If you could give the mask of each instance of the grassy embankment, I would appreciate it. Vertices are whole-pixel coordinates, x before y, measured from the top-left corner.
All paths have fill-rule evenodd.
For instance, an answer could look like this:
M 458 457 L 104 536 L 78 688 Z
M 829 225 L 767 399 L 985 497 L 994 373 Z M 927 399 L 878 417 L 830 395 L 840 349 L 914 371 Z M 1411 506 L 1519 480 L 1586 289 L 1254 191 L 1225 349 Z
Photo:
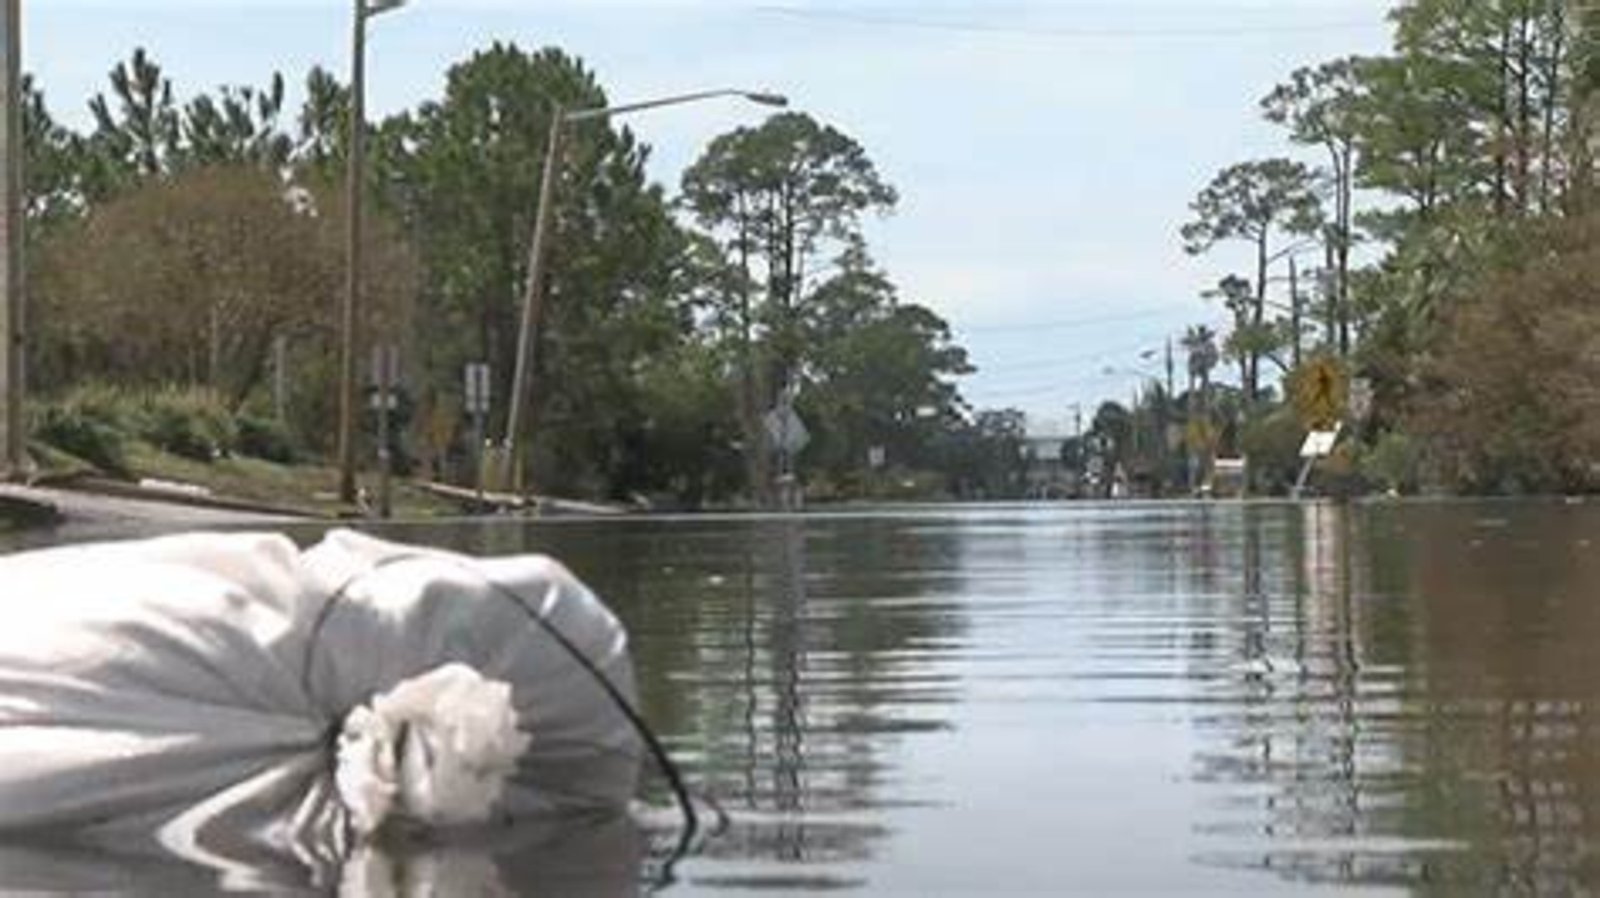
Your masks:
M 332 517 L 352 511 L 337 500 L 338 471 L 299 447 L 282 426 L 270 419 L 229 411 L 208 392 L 193 390 L 134 391 L 91 386 L 33 408 L 30 450 L 45 480 L 60 482 L 104 480 L 114 484 L 136 485 L 152 481 L 198 488 L 211 498 Z M 394 497 L 396 515 L 414 517 L 460 512 L 457 507 L 396 478 Z

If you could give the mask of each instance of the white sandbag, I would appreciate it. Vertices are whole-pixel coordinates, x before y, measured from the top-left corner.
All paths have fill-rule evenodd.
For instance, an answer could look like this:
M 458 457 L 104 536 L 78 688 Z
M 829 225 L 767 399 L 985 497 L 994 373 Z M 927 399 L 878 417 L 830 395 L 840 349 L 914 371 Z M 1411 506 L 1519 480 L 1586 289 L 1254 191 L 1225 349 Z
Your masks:
M 487 820 L 527 749 L 530 739 L 520 728 L 509 684 L 486 679 L 465 664 L 451 663 L 406 681 L 346 715 L 339 737 L 335 778 L 338 794 L 358 835 L 371 835 L 396 814 L 435 827 L 476 824 Z
M 344 852 L 348 836 L 371 832 L 393 817 L 429 827 L 502 820 L 573 807 L 622 809 L 633 795 L 641 750 L 636 732 L 597 678 L 604 677 L 630 702 L 633 688 L 625 635 L 615 617 L 559 564 L 537 556 L 486 560 L 396 545 L 341 530 L 302 555 L 286 538 L 266 535 L 203 535 L 60 549 L 0 558 L 0 599 L 8 606 L 0 637 L 0 836 L 39 831 L 150 832 L 171 850 L 209 864 L 207 844 L 248 838 L 309 856 Z

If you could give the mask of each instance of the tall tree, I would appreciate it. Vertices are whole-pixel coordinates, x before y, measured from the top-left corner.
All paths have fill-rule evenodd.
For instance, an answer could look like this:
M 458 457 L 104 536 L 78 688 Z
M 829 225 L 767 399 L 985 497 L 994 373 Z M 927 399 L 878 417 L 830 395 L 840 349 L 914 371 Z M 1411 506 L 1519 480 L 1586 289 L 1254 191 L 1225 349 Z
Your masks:
M 35 372 L 42 388 L 58 388 L 85 378 L 144 385 L 189 384 L 209 386 L 237 407 L 262 384 L 276 336 L 302 337 L 321 347 L 332 330 L 324 299 L 335 292 L 343 266 L 337 203 L 323 204 L 330 212 L 313 218 L 287 202 L 278 174 L 250 165 L 193 170 L 132 189 L 49 234 L 41 245 L 37 267 L 40 345 Z M 403 333 L 416 286 L 407 250 L 380 219 L 366 234 L 372 258 L 373 326 Z
M 86 141 L 85 172 L 86 187 L 93 199 L 104 198 L 143 179 L 161 175 L 170 170 L 182 141 L 182 118 L 174 97 L 172 85 L 160 66 L 141 47 L 127 60 L 110 71 L 112 99 L 98 93 L 89 103 L 96 127 Z
M 756 495 L 770 499 L 771 485 L 766 463 L 769 452 L 760 415 L 783 391 L 792 389 L 809 359 L 803 336 L 804 311 L 823 260 L 857 250 L 862 244 L 860 221 L 864 213 L 892 210 L 898 195 L 880 176 L 861 145 L 845 134 L 802 113 L 786 113 L 772 117 L 758 127 L 739 129 L 716 139 L 683 176 L 683 202 L 706 231 L 718 240 L 733 271 L 726 280 L 736 290 L 720 300 L 740 322 L 740 406 L 751 486 Z
M 25 76 L 22 87 L 25 193 L 25 213 L 31 226 L 46 225 L 63 219 L 79 210 L 82 204 L 77 192 L 78 147 L 73 135 L 56 121 L 48 110 L 44 97 L 31 76 Z
M 971 372 L 965 350 L 955 344 L 948 323 L 922 305 L 900 302 L 886 276 L 860 261 L 818 286 L 809 300 L 804 339 L 810 351 L 808 396 L 803 397 L 802 410 L 817 423 L 818 445 L 811 453 L 817 467 L 824 467 L 837 483 L 864 471 L 872 447 L 884 449 L 888 461 L 905 468 L 928 468 L 935 463 L 929 452 L 941 431 L 960 416 L 961 401 L 954 379 Z
M 1349 319 L 1351 250 L 1357 239 L 1354 224 L 1354 197 L 1361 136 L 1359 119 L 1364 87 L 1360 74 L 1361 60 L 1353 56 L 1299 69 L 1261 101 L 1261 106 L 1268 120 L 1287 127 L 1294 142 L 1321 147 L 1327 154 L 1327 179 L 1333 205 L 1322 228 L 1329 275 L 1327 330 L 1329 343 L 1336 345 L 1341 357 L 1349 354 L 1351 348 Z
M 1196 325 L 1188 327 L 1180 341 L 1185 354 L 1188 388 L 1185 400 L 1187 413 L 1185 442 L 1189 449 L 1188 483 L 1191 488 L 1197 485 L 1203 470 L 1209 466 L 1209 459 L 1215 448 L 1216 441 L 1212 420 L 1211 397 L 1211 373 L 1220 360 L 1216 333 L 1208 325 Z
M 1254 247 L 1256 267 L 1255 290 L 1246 321 L 1255 333 L 1267 330 L 1267 288 L 1270 266 L 1282 255 L 1274 251 L 1281 234 L 1302 235 L 1316 231 L 1320 208 L 1316 177 L 1304 164 L 1286 159 L 1270 159 L 1237 164 L 1220 172 L 1190 204 L 1195 218 L 1181 230 L 1187 253 L 1202 254 L 1223 241 L 1245 241 Z M 1242 378 L 1246 399 L 1252 401 L 1259 395 L 1260 360 L 1264 352 L 1252 344 L 1246 355 Z
M 301 164 L 325 175 L 341 168 L 347 153 L 351 96 L 350 89 L 324 68 L 317 66 L 311 69 L 305 80 L 303 101 L 297 124 L 294 156 Z
M 279 168 L 287 164 L 293 152 L 294 139 L 279 125 L 285 99 L 285 83 L 281 74 L 274 74 L 265 88 L 223 86 L 216 97 L 202 94 L 184 106 L 182 118 L 184 145 L 180 154 L 183 165 L 204 167 L 224 164 L 247 163 Z
M 450 69 L 443 97 L 383 124 L 374 147 L 378 199 L 403 215 L 423 255 L 428 280 L 422 325 L 438 338 L 428 341 L 426 364 L 440 390 L 454 390 L 464 362 L 488 361 L 495 375 L 497 404 L 509 393 L 528 247 L 539 198 L 539 175 L 557 102 L 567 109 L 604 107 L 607 100 L 593 73 L 580 61 L 554 48 L 531 53 L 509 44 L 499 44 Z M 660 190 L 645 179 L 646 150 L 629 132 L 592 120 L 569 125 L 553 212 L 557 231 L 548 256 L 546 319 L 540 323 L 532 412 L 535 483 L 590 494 L 606 494 L 622 461 L 615 451 L 617 432 L 641 401 L 635 368 L 641 359 L 680 340 L 689 325 L 685 311 L 676 308 L 676 279 L 683 255 L 682 239 Z M 311 148 L 327 147 L 326 133 L 339 122 L 339 100 L 332 84 L 323 83 L 317 104 L 302 119 L 318 137 L 306 141 Z M 503 404 L 493 418 L 503 420 Z

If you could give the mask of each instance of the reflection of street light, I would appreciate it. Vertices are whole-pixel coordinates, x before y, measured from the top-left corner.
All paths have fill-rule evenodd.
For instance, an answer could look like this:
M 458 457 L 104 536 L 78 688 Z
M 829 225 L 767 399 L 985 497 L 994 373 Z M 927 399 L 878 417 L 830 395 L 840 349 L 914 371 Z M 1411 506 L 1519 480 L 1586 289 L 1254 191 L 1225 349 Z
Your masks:
M 531 393 L 533 358 L 542 310 L 545 248 L 548 243 L 557 168 L 565 125 L 617 116 L 662 107 L 722 97 L 739 97 L 761 105 L 783 107 L 789 103 L 785 97 L 770 93 L 732 89 L 704 91 L 623 105 L 566 111 L 556 104 L 553 111 L 528 262 L 528 272 L 525 284 L 504 446 L 504 462 L 511 466 L 514 490 L 522 492 L 524 466 L 516 459 L 524 411 Z
M 349 131 L 349 153 L 347 161 L 347 275 L 343 310 L 340 377 L 340 412 L 338 442 L 340 469 L 340 500 L 350 504 L 356 500 L 354 433 L 354 409 L 356 400 L 355 371 L 362 283 L 361 245 L 365 136 L 365 114 L 364 109 L 366 24 L 369 19 L 402 6 L 407 0 L 354 0 L 352 55 L 351 99 L 347 124 Z

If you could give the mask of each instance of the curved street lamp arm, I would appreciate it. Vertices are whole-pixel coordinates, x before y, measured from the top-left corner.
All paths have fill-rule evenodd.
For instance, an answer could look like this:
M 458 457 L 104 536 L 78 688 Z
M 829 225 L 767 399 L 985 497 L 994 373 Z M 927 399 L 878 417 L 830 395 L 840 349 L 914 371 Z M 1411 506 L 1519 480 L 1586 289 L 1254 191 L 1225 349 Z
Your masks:
M 742 97 L 758 104 L 779 107 L 788 106 L 787 98 L 776 94 L 736 89 L 717 89 L 616 106 L 576 110 L 565 113 L 561 118 L 564 123 L 573 123 L 595 119 L 606 118 L 666 106 L 726 96 Z
M 369 19 L 403 6 L 408 0 L 362 0 L 358 4 L 358 16 L 363 19 Z

